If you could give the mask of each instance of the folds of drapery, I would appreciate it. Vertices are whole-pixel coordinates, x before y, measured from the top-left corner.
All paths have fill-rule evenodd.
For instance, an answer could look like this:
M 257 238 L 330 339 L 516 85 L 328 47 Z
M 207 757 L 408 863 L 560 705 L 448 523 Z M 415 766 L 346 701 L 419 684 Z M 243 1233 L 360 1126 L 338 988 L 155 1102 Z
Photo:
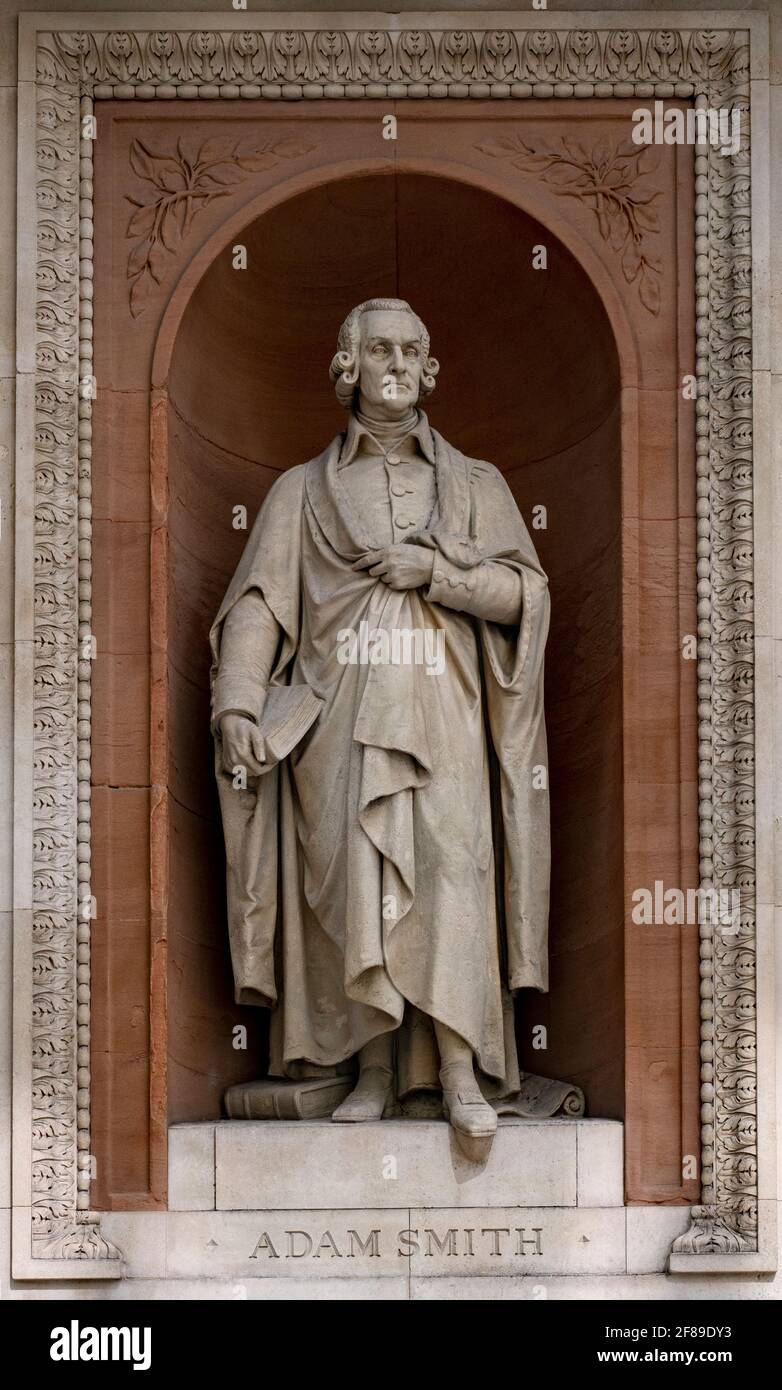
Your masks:
M 349 667 L 336 661 L 337 633 L 366 621 L 381 627 L 404 627 L 436 613 L 420 594 L 398 594 L 351 564 L 375 545 L 341 492 L 336 467 L 339 439 L 317 459 L 280 477 L 267 496 L 211 632 L 214 679 L 219 671 L 222 624 L 243 593 L 259 592 L 280 626 L 270 683 L 309 682 L 326 703 L 318 722 L 289 761 L 241 791 L 222 770 L 218 746 L 216 764 L 226 843 L 229 926 L 237 1001 L 272 1006 L 283 996 L 276 1030 L 283 1066 L 303 1057 L 322 1065 L 337 1064 L 377 1033 L 397 1026 L 410 992 L 402 993 L 388 971 L 388 942 L 415 902 L 414 797 L 432 778 L 424 682 L 436 679 L 415 666 Z M 443 609 L 449 645 L 448 677 L 474 702 L 474 665 L 480 672 L 482 702 L 498 767 L 505 898 L 499 906 L 506 987 L 546 989 L 549 862 L 548 798 L 543 693 L 543 659 L 549 612 L 547 584 L 521 516 L 502 476 L 488 464 L 466 459 L 435 433 L 438 505 L 428 538 L 452 568 L 499 565 L 518 574 L 523 590 L 521 622 L 511 627 Z M 308 997 L 291 1000 L 288 975 Z M 385 902 L 394 902 L 393 919 L 383 918 Z M 309 953 L 308 971 L 292 953 Z M 470 648 L 481 657 L 470 665 Z

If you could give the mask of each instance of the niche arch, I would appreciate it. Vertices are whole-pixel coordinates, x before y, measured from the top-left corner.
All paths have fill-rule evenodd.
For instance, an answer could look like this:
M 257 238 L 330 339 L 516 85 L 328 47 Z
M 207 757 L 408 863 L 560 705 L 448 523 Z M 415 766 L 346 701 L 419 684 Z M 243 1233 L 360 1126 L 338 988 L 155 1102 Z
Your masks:
M 277 473 L 317 453 L 344 422 L 326 374 L 338 326 L 352 304 L 377 293 L 407 297 L 425 318 L 443 367 L 427 411 L 438 428 L 467 453 L 490 458 L 504 471 L 534 535 L 552 587 L 553 621 L 546 665 L 553 851 L 550 996 L 523 999 L 518 1010 L 520 1051 L 528 1069 L 571 1078 L 586 1089 L 591 1114 L 617 1119 L 624 1115 L 620 362 L 609 317 L 590 277 L 570 250 L 526 210 L 467 180 L 407 169 L 323 180 L 218 233 L 186 275 L 161 329 L 152 374 L 167 397 L 168 587 L 167 678 L 168 783 L 169 1113 L 172 1121 L 213 1117 L 226 1079 L 219 1039 L 231 1006 L 224 921 L 221 837 L 209 757 L 207 629 L 247 536 L 231 524 L 233 507 L 246 506 L 249 525 Z M 263 1066 L 264 1016 L 239 1010 L 258 1046 L 239 1058 L 242 1077 Z M 194 902 L 209 903 L 194 951 Z M 547 1051 L 530 1046 L 534 1022 L 547 1028 Z M 232 267 L 236 243 L 247 247 L 248 270 Z M 545 246 L 547 268 L 534 268 L 533 247 Z M 218 992 L 212 967 L 221 956 Z M 583 989 L 585 975 L 601 988 Z

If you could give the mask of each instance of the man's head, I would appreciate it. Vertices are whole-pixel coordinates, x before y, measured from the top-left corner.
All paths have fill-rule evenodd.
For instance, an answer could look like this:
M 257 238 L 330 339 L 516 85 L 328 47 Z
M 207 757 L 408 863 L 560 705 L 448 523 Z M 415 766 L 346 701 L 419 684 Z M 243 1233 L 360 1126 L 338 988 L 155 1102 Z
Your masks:
M 405 301 L 394 299 L 371 299 L 354 308 L 343 323 L 338 340 L 338 350 L 329 368 L 339 401 L 349 409 L 356 402 L 363 411 L 377 418 L 392 420 L 406 415 L 417 402 L 433 390 L 439 365 L 429 354 L 430 341 L 426 327 Z

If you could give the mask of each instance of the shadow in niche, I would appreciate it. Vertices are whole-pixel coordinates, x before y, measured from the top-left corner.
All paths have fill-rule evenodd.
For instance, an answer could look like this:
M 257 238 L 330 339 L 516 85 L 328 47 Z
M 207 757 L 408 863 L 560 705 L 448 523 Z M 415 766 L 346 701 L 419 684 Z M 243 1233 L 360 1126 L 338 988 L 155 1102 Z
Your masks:
M 427 409 L 432 423 L 464 453 L 491 459 L 505 474 L 530 528 L 535 507 L 545 507 L 545 527 L 532 532 L 552 589 L 552 619 L 546 678 L 552 820 L 551 994 L 521 999 L 517 1014 L 522 1067 L 582 1085 L 590 1114 L 619 1118 L 623 1112 L 622 730 L 619 363 L 611 328 L 596 291 L 572 255 L 542 226 L 509 203 L 468 185 L 420 174 L 359 177 L 322 186 L 277 207 L 244 229 L 248 270 L 234 271 L 229 248 L 216 257 L 194 292 L 179 328 L 169 379 L 170 570 L 168 655 L 170 768 L 169 1017 L 169 1100 L 171 1121 L 217 1117 L 224 1085 L 260 1074 L 265 1067 L 266 1015 L 234 1006 L 225 917 L 222 837 L 214 783 L 209 718 L 207 633 L 248 534 L 233 527 L 234 508 L 247 507 L 248 526 L 277 474 L 319 452 L 345 422 L 327 377 L 339 323 L 353 304 L 378 294 L 406 297 L 427 322 L 442 370 Z M 240 1022 L 248 1028 L 248 1050 L 233 1048 L 232 1028 Z M 548 268 L 533 269 L 532 247 L 547 246 Z M 546 1027 L 546 1050 L 532 1047 L 533 1024 Z

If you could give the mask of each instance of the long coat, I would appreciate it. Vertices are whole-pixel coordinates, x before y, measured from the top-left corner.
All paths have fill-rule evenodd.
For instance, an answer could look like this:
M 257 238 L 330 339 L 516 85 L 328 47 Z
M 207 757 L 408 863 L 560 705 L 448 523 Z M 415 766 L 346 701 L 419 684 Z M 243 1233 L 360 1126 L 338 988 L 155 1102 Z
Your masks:
M 508 628 L 427 600 L 425 590 L 398 592 L 351 564 L 379 546 L 351 506 L 339 479 L 340 436 L 317 458 L 280 476 L 265 500 L 211 632 L 214 678 L 219 667 L 222 624 L 235 603 L 250 590 L 259 590 L 280 628 L 270 684 L 308 684 L 325 702 L 316 724 L 291 756 L 245 790 L 236 790 L 216 759 L 226 843 L 230 940 L 237 1001 L 273 1007 L 271 1074 L 295 1075 L 301 1064 L 338 1065 L 378 1034 L 399 1028 L 404 1016 L 441 1020 L 470 1042 L 481 1073 L 507 1092 L 519 1084 L 508 992 L 524 987 L 546 990 L 550 848 L 542 669 L 550 610 L 547 583 L 521 515 L 502 475 L 492 465 L 465 457 L 433 430 L 438 501 L 426 535 L 412 538 L 435 547 L 460 572 L 489 560 L 517 570 L 524 590 L 520 624 Z M 344 664 L 337 635 L 363 623 L 374 629 L 434 629 L 444 634 L 446 661 L 440 676 L 417 664 Z M 411 1073 L 400 1089 L 427 1081 Z

